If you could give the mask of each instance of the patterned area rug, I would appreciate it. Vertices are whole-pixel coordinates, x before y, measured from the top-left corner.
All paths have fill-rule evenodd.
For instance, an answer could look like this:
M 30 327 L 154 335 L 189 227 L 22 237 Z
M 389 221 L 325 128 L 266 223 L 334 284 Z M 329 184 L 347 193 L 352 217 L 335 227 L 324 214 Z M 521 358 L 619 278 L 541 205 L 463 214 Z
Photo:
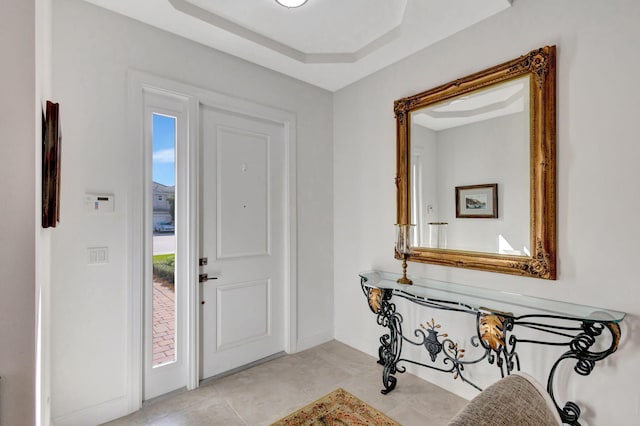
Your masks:
M 379 426 L 399 426 L 401 425 L 343 389 L 339 388 L 325 396 L 278 421 L 270 426 L 341 426 L 345 425 L 354 426 L 368 426 L 372 425 Z

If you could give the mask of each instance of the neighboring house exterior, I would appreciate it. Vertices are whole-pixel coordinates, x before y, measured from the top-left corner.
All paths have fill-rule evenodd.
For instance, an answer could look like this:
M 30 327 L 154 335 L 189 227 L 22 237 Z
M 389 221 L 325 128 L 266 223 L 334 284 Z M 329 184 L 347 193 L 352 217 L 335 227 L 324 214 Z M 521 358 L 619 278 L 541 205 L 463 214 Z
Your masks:
M 169 201 L 169 197 L 175 197 L 175 186 L 167 186 L 153 181 L 153 221 L 154 231 L 157 230 L 160 224 L 164 224 L 173 223 L 171 212 L 172 205 Z

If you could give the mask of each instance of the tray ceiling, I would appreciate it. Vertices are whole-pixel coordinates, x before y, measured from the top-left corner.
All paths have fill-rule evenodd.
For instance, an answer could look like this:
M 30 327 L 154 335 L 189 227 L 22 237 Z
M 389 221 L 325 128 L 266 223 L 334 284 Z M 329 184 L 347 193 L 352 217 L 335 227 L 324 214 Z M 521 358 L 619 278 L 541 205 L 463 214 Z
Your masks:
M 310 0 L 301 8 L 287 9 L 270 0 L 85 0 L 91 3 L 200 43 L 331 91 L 335 91 L 509 7 L 512 0 Z

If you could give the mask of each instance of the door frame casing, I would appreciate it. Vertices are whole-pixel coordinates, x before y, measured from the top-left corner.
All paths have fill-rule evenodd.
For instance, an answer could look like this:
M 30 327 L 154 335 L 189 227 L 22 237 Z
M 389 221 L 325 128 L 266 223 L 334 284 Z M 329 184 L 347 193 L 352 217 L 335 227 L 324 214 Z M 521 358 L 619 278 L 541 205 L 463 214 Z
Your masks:
M 147 154 L 143 138 L 144 114 L 143 95 L 145 91 L 159 92 L 186 99 L 188 106 L 187 116 L 188 128 L 186 164 L 181 164 L 187 199 L 184 213 L 188 220 L 186 231 L 188 236 L 178 248 L 186 259 L 188 267 L 184 269 L 184 278 L 188 280 L 187 301 L 186 307 L 187 331 L 185 352 L 187 365 L 187 389 L 192 390 L 199 386 L 200 353 L 199 346 L 200 327 L 199 314 L 200 287 L 198 281 L 199 233 L 199 205 L 198 201 L 199 177 L 198 154 L 200 150 L 199 129 L 199 109 L 203 105 L 278 123 L 284 126 L 285 171 L 284 191 L 286 203 L 285 208 L 284 304 L 285 352 L 292 353 L 297 351 L 297 240 L 296 117 L 294 113 L 153 75 L 145 72 L 128 69 L 128 136 L 133 147 L 129 165 L 131 187 L 128 198 L 129 228 L 128 250 L 130 254 L 130 262 L 128 266 L 129 288 L 127 305 L 128 341 L 127 354 L 127 390 L 130 413 L 142 407 L 144 363 L 144 266 L 145 257 L 144 230 L 147 225 L 144 213 L 145 173 L 144 166 Z
M 153 168 L 152 150 L 153 140 L 152 114 L 171 116 L 176 117 L 175 140 L 175 168 L 178 172 L 188 170 L 189 154 L 188 138 L 189 130 L 189 99 L 184 96 L 144 87 L 143 92 L 144 114 L 144 157 L 145 166 L 144 189 L 144 212 L 145 216 L 144 237 L 144 292 L 144 321 L 146 330 L 143 330 L 145 348 L 142 352 L 147 355 L 143 359 L 144 377 L 148 380 L 143 386 L 143 399 L 149 399 L 166 393 L 162 388 L 173 390 L 182 384 L 186 385 L 187 347 L 183 342 L 187 341 L 188 332 L 186 319 L 189 287 L 180 284 L 190 282 L 191 278 L 189 247 L 189 233 L 191 224 L 189 219 L 190 203 L 188 184 L 189 180 L 176 175 L 175 232 L 176 237 L 175 288 L 175 356 L 175 361 L 161 366 L 144 365 L 145 360 L 152 360 L 153 350 L 153 340 L 150 328 L 153 322 L 153 291 L 151 285 L 153 278 L 153 268 L 150 260 L 153 253 L 153 231 L 150 225 L 153 221 L 153 197 L 150 190 L 153 180 L 152 174 Z M 150 390 L 154 391 L 149 395 Z

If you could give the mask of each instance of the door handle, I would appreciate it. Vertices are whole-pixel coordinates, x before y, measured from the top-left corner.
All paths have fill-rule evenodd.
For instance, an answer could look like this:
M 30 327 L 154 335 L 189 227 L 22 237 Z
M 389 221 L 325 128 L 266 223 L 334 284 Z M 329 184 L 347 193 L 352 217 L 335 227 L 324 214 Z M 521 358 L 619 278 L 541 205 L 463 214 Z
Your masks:
M 219 278 L 217 277 L 209 277 L 207 273 L 201 273 L 203 274 L 199 274 L 199 283 L 203 283 L 208 281 L 211 280 L 216 280 Z

